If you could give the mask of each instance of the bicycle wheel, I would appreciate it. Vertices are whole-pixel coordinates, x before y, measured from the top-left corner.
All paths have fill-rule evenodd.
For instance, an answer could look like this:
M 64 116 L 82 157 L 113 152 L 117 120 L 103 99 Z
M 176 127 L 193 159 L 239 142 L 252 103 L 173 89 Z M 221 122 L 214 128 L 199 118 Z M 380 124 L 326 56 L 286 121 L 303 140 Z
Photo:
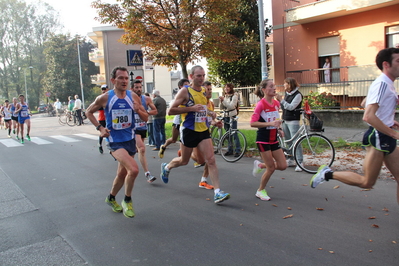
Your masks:
M 222 128 L 220 128 L 216 126 L 212 126 L 211 129 L 210 133 L 212 141 L 212 143 L 214 148 L 214 152 L 215 154 L 218 153 L 218 148 L 220 140 L 222 136 Z
M 70 126 L 75 126 L 76 124 L 76 119 L 74 115 L 69 113 L 69 114 L 66 115 L 66 123 Z
M 59 124 L 61 125 L 65 125 L 66 123 L 66 114 L 64 113 L 62 114 L 60 114 L 59 119 Z
M 219 151 L 225 161 L 233 163 L 241 159 L 244 155 L 246 151 L 247 147 L 247 141 L 244 134 L 238 130 L 234 130 L 231 132 L 226 132 L 222 137 L 219 144 Z
M 334 160 L 335 156 L 335 150 L 333 145 L 329 139 L 322 135 L 314 133 L 300 137 L 296 142 L 294 148 L 294 157 L 297 164 L 301 169 L 309 173 L 316 173 L 319 167 L 323 165 L 331 166 Z

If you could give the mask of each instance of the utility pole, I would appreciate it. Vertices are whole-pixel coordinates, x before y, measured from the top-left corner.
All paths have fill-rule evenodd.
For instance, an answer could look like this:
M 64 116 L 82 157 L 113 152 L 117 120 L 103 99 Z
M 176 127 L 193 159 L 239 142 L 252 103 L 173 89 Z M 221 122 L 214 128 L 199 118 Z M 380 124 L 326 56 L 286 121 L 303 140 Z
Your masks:
M 262 80 L 264 80 L 268 78 L 267 59 L 266 49 L 265 36 L 264 14 L 263 5 L 263 0 L 258 0 L 258 6 L 259 22 L 259 26 L 261 54 L 261 62 L 262 66 L 261 68 Z

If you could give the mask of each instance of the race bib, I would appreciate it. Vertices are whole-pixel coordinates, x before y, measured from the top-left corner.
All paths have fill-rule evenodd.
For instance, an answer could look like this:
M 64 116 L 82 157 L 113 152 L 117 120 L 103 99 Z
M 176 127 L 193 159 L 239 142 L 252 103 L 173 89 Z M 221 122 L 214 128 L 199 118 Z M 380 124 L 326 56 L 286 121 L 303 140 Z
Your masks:
M 120 130 L 128 128 L 130 128 L 132 124 L 132 109 L 115 109 L 113 110 L 112 111 L 112 128 L 116 130 Z
M 207 121 L 207 106 L 205 105 L 203 105 L 204 111 L 200 112 L 196 112 L 195 115 L 195 122 L 198 123 L 203 123 Z
M 21 117 L 28 117 L 29 114 L 28 111 L 20 111 L 21 115 Z
M 146 122 L 142 120 L 138 114 L 136 112 L 135 115 L 135 127 L 138 128 L 144 127 L 146 126 Z

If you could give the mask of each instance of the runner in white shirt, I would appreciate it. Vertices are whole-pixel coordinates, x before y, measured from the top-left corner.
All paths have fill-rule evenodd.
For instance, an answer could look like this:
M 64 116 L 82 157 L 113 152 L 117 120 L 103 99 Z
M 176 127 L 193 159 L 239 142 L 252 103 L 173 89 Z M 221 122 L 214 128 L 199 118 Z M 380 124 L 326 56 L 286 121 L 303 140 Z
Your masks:
M 369 130 L 365 134 L 363 140 L 363 145 L 366 146 L 366 156 L 363 163 L 364 177 L 354 172 L 344 171 L 334 172 L 328 167 L 324 165 L 320 167 L 318 172 L 312 178 L 310 182 L 313 189 L 320 183 L 334 179 L 353 186 L 357 186 L 363 188 L 371 188 L 376 182 L 383 163 L 385 164 L 397 181 L 397 200 L 399 204 L 399 165 L 397 162 L 399 158 L 399 149 L 396 142 L 399 138 L 399 122 L 394 120 L 396 107 L 399 102 L 398 97 L 394 85 L 394 81 L 399 75 L 399 49 L 395 48 L 387 48 L 382 50 L 377 54 L 376 63 L 382 73 L 371 85 L 367 96 L 366 107 L 363 118 L 370 126 Z

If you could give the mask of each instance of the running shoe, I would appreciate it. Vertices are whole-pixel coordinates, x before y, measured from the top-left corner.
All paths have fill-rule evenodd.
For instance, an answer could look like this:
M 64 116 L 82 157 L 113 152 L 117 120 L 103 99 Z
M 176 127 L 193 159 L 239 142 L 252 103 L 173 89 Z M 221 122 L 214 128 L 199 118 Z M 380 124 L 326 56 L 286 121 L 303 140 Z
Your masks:
M 123 199 L 121 206 L 122 204 L 123 212 L 124 216 L 128 218 L 133 218 L 135 215 L 133 207 L 132 201 L 128 202 L 125 202 Z
M 162 180 L 165 184 L 168 183 L 168 179 L 169 171 L 168 172 L 165 168 L 167 165 L 167 163 L 162 163 L 161 166 L 161 172 L 160 176 Z
M 294 160 L 288 159 L 289 160 L 286 160 L 288 168 L 289 167 L 293 167 L 297 165 L 295 163 Z
M 198 168 L 204 166 L 205 164 L 206 163 L 200 164 L 196 162 L 194 162 L 194 168 Z
M 230 198 L 230 194 L 228 193 L 224 193 L 223 191 L 219 191 L 216 195 L 215 193 L 214 200 L 215 203 L 220 203 Z
M 228 156 L 233 155 L 233 152 L 227 151 L 228 152 L 224 153 L 224 156 Z
M 8 138 L 11 138 L 10 134 L 9 136 L 8 134 Z
M 14 128 L 13 133 L 14 135 L 16 132 Z
M 115 199 L 109 200 L 109 199 L 108 195 L 105 200 L 105 201 L 108 205 L 112 207 L 112 210 L 115 212 L 122 212 L 122 207 L 117 203 Z
M 20 140 L 19 136 L 17 134 L 16 139 L 19 140 Z
M 261 162 L 258 160 L 256 160 L 255 159 L 253 168 L 252 173 L 255 178 L 256 176 L 257 178 L 258 174 L 262 173 L 263 170 L 265 170 L 260 167 Z
M 265 189 L 264 189 L 260 191 L 258 191 L 256 192 L 255 196 L 262 200 L 267 201 L 271 200 L 271 199 L 268 195 Z
M 324 165 L 322 165 L 318 168 L 318 172 L 314 175 L 313 176 L 311 180 L 310 179 L 310 184 L 312 188 L 316 188 L 316 186 L 317 186 L 325 181 L 325 173 L 331 171 L 331 170 L 328 166 Z
M 152 175 L 148 172 L 148 173 L 145 174 L 146 179 L 147 177 L 147 182 L 150 183 L 154 182 L 156 179 L 156 177 Z
M 103 147 L 101 146 L 99 146 L 99 150 L 100 154 L 103 154 Z
M 164 154 L 166 147 L 163 145 L 162 144 L 158 153 L 159 158 L 161 158 L 161 160 L 164 156 Z
M 20 143 L 23 144 L 24 144 L 24 139 L 22 137 Z
M 295 169 L 295 172 L 302 172 L 303 171 L 302 168 L 301 169 L 299 165 L 297 165 Z M 300 165 L 302 166 L 302 162 Z
M 199 183 L 199 188 L 210 189 L 208 190 L 213 189 L 214 189 L 214 187 L 206 182 L 207 181 L 203 181 Z
M 27 133 L 26 138 L 29 140 L 27 141 L 31 141 L 31 139 L 29 135 Z

